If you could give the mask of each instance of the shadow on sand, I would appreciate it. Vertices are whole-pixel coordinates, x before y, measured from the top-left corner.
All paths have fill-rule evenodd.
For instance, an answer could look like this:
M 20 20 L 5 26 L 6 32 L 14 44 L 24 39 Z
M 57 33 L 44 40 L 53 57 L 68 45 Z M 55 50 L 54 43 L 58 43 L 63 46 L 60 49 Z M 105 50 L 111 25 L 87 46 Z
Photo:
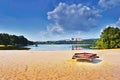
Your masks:
M 97 64 L 103 61 L 100 59 L 94 59 L 93 61 L 83 60 L 78 59 L 75 61 L 80 62 L 86 62 L 90 63 Z
M 93 64 L 97 64 L 103 61 L 100 59 L 94 59 L 93 62 Z

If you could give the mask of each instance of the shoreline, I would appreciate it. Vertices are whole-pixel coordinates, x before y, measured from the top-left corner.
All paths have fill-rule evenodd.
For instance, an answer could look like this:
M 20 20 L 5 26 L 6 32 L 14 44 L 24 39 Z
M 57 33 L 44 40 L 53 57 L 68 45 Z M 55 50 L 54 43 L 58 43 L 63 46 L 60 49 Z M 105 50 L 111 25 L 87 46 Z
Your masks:
M 65 51 L 75 51 L 88 50 L 120 50 L 120 48 L 114 48 L 112 49 L 87 49 L 75 50 L 62 50 Z M 46 50 L 49 51 L 53 51 L 51 50 Z M 61 50 L 56 50 L 59 51 L 63 51 Z M 41 51 L 40 49 L 39 51 Z

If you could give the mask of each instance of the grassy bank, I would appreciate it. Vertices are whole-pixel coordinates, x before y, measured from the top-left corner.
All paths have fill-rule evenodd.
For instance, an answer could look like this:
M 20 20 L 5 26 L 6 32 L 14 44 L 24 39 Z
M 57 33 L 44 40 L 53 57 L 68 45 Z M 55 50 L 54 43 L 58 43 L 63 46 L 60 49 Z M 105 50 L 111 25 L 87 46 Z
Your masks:
M 17 46 L 9 45 L 7 47 L 4 45 L 0 45 L 0 50 L 29 50 L 31 48 L 25 48 L 21 46 Z

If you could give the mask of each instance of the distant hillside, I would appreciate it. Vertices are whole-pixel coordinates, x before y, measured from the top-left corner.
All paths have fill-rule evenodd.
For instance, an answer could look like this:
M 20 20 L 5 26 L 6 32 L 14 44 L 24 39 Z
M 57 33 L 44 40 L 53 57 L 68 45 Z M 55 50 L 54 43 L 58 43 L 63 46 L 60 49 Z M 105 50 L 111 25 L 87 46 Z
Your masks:
M 64 40 L 54 41 L 48 41 L 42 42 L 38 42 L 36 43 L 43 44 L 95 44 L 95 42 L 99 39 L 85 39 L 81 41 L 68 41 Z
M 0 33 L 0 45 L 5 45 L 7 47 L 9 45 L 16 46 L 21 45 L 25 46 L 28 45 L 33 44 L 33 42 L 28 40 L 28 39 L 23 36 L 9 35 L 11 34 L 4 33 Z
M 81 41 L 80 42 L 80 43 L 85 44 L 95 44 L 95 42 L 99 39 L 85 39 Z

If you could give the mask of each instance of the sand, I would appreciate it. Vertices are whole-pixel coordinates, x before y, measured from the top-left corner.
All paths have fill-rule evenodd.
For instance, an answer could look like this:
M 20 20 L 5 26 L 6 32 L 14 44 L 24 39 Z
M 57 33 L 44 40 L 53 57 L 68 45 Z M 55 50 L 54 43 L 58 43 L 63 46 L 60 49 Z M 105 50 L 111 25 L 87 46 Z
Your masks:
M 68 51 L 30 51 L 20 50 L 22 51 L 14 50 L 6 50 L 8 51 L 1 50 L 0 53 L 0 80 L 120 80 L 120 49 L 115 49 L 110 50 L 92 50 Z M 90 52 L 98 54 L 100 58 L 93 61 L 93 63 L 85 62 L 78 62 L 74 60 L 71 59 L 74 53 L 76 53 L 77 52 Z

